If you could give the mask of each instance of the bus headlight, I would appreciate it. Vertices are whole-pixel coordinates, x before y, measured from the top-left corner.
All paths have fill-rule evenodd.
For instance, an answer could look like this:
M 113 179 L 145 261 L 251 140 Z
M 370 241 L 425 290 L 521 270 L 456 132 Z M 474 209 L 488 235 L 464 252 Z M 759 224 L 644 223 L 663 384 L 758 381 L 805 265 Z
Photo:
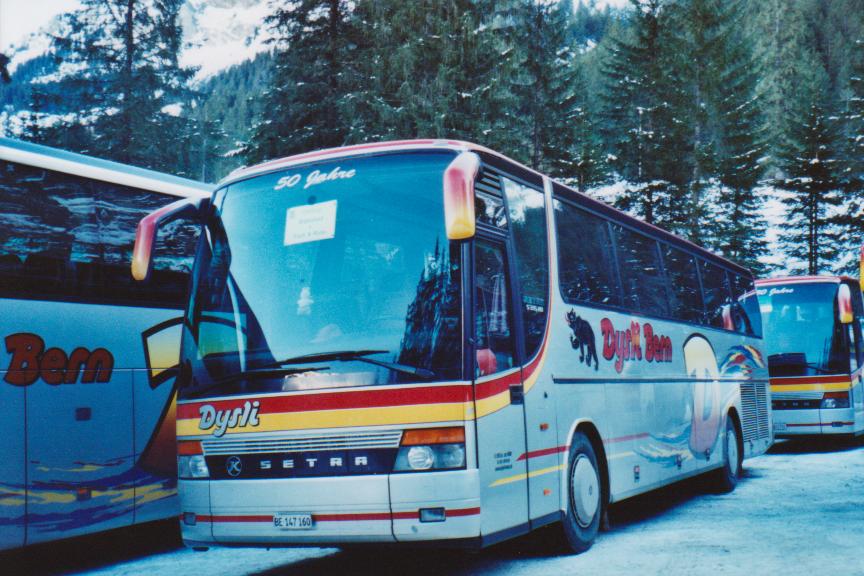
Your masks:
M 209 471 L 204 455 L 194 455 L 190 456 L 178 456 L 178 474 L 179 478 L 193 479 L 204 478 L 209 478 Z
M 427 446 L 412 446 L 407 451 L 407 462 L 409 467 L 414 470 L 426 470 L 432 468 L 435 463 L 435 455 L 431 447 Z
M 464 468 L 466 464 L 464 428 L 438 428 L 436 429 L 417 429 L 407 430 L 403 436 L 394 466 L 394 471 L 413 471 L 457 469 Z
M 826 409 L 845 408 L 849 408 L 850 405 L 848 392 L 825 392 L 821 404 L 821 408 Z
M 185 479 L 209 478 L 209 472 L 200 442 L 198 441 L 179 441 L 177 446 L 178 448 L 178 477 Z

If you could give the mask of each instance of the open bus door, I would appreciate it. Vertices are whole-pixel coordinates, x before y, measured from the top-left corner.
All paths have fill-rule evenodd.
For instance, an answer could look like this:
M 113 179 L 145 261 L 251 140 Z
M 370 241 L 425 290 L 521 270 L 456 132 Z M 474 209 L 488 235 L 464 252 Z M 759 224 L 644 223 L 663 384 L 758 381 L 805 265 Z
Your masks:
M 507 245 L 503 238 L 495 238 L 490 234 L 477 237 L 473 243 L 473 318 L 470 345 L 472 352 L 478 456 L 481 484 L 482 532 L 485 544 L 523 530 L 527 532 L 528 512 L 527 465 L 523 456 L 526 450 L 525 415 L 521 396 L 522 384 L 517 347 L 517 330 L 513 304 L 512 283 Z

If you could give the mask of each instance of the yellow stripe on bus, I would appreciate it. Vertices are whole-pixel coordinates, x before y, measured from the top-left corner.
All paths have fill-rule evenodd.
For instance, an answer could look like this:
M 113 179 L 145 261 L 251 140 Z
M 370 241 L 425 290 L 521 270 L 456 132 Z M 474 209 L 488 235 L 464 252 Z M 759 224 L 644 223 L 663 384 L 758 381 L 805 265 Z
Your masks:
M 490 487 L 494 487 L 511 483 L 524 480 L 538 476 L 561 470 L 565 467 L 561 464 L 536 470 L 526 473 L 522 473 L 497 480 L 490 485 Z
M 495 395 L 476 401 L 477 407 L 477 418 L 482 417 L 501 409 L 509 405 L 511 400 L 510 395 L 510 390 L 508 389 Z
M 807 384 L 785 385 L 771 385 L 771 393 L 795 392 L 816 391 L 828 392 L 839 391 L 845 391 L 849 390 L 851 386 L 851 382 L 845 382 L 843 383 L 821 384 Z
M 443 403 L 425 405 L 377 407 L 350 409 L 261 414 L 258 425 L 233 428 L 226 431 L 226 435 L 247 432 L 260 432 L 365 426 L 402 424 L 413 424 L 458 421 L 474 419 L 470 403 Z M 198 428 L 199 418 L 181 419 L 177 423 L 177 433 L 179 437 L 211 434 L 214 429 L 202 430 Z

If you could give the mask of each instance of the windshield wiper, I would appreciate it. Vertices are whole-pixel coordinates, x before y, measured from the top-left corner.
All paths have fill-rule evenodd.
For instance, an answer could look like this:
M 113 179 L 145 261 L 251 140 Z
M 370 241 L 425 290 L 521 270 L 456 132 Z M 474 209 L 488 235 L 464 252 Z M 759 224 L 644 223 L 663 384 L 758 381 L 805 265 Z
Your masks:
M 260 369 L 240 371 L 218 379 L 214 382 L 214 386 L 217 386 L 243 379 L 271 378 L 309 372 L 326 370 L 330 367 L 296 368 L 276 368 L 272 366 L 266 366 Z
M 336 351 L 304 355 L 289 358 L 266 365 L 262 368 L 265 368 L 311 362 L 342 361 L 359 361 L 383 367 L 398 372 L 405 373 L 425 379 L 436 379 L 436 374 L 430 370 L 399 363 L 389 362 L 368 358 L 369 355 L 387 353 L 387 350 L 359 350 L 349 351 Z

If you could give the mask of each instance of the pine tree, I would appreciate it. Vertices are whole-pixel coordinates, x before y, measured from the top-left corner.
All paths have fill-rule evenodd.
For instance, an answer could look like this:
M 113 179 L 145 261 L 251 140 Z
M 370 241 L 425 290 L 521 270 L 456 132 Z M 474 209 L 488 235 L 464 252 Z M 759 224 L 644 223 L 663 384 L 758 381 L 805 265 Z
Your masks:
M 780 158 L 785 176 L 775 181 L 775 186 L 789 194 L 783 201 L 787 208 L 786 220 L 780 225 L 784 233 L 781 239 L 781 245 L 786 255 L 793 259 L 790 269 L 814 275 L 831 269 L 838 256 L 838 246 L 842 237 L 838 229 L 837 208 L 842 204 L 840 170 L 837 154 L 839 135 L 835 120 L 828 114 L 818 94 L 814 94 L 811 105 L 803 109 L 789 121 L 790 131 Z
M 67 143 L 69 148 L 128 163 L 167 171 L 184 172 L 188 167 L 178 165 L 177 149 L 164 142 L 184 143 L 176 137 L 183 132 L 182 108 L 187 98 L 186 87 L 194 71 L 178 66 L 178 54 L 182 39 L 179 14 L 184 0 L 82 0 L 80 9 L 63 16 L 66 33 L 54 38 L 55 51 L 65 60 L 61 69 L 68 70 L 57 89 L 63 93 L 62 103 L 66 129 L 76 127 L 80 138 Z
M 274 4 L 274 12 L 266 19 L 275 34 L 275 65 L 270 85 L 264 96 L 266 113 L 257 126 L 245 153 L 248 161 L 255 162 L 305 151 L 342 145 L 346 139 L 346 130 L 341 112 L 348 74 L 351 47 L 349 39 L 353 38 L 351 14 L 353 2 L 346 0 L 301 0 L 290 4 Z
M 718 35 L 721 46 L 722 65 L 718 70 L 716 116 L 713 121 L 718 129 L 716 174 L 720 187 L 713 208 L 714 215 L 706 223 L 712 246 L 728 257 L 758 273 L 765 271 L 759 259 L 767 254 L 767 244 L 764 235 L 766 225 L 761 215 L 761 199 L 756 197 L 755 190 L 765 169 L 761 161 L 767 150 L 763 120 L 756 91 L 760 70 L 755 61 L 750 39 L 743 34 L 741 3 L 729 2 L 719 7 L 726 13 Z
M 680 232 L 687 211 L 684 207 L 681 188 L 673 180 L 676 171 L 672 163 L 676 156 L 678 130 L 674 125 L 667 97 L 675 88 L 664 80 L 669 76 L 661 39 L 665 5 L 664 0 L 631 0 L 634 7 L 629 31 L 612 38 L 602 69 L 604 80 L 603 98 L 604 136 L 609 151 L 610 165 L 629 186 L 617 203 L 618 207 L 632 212 L 649 222 Z

